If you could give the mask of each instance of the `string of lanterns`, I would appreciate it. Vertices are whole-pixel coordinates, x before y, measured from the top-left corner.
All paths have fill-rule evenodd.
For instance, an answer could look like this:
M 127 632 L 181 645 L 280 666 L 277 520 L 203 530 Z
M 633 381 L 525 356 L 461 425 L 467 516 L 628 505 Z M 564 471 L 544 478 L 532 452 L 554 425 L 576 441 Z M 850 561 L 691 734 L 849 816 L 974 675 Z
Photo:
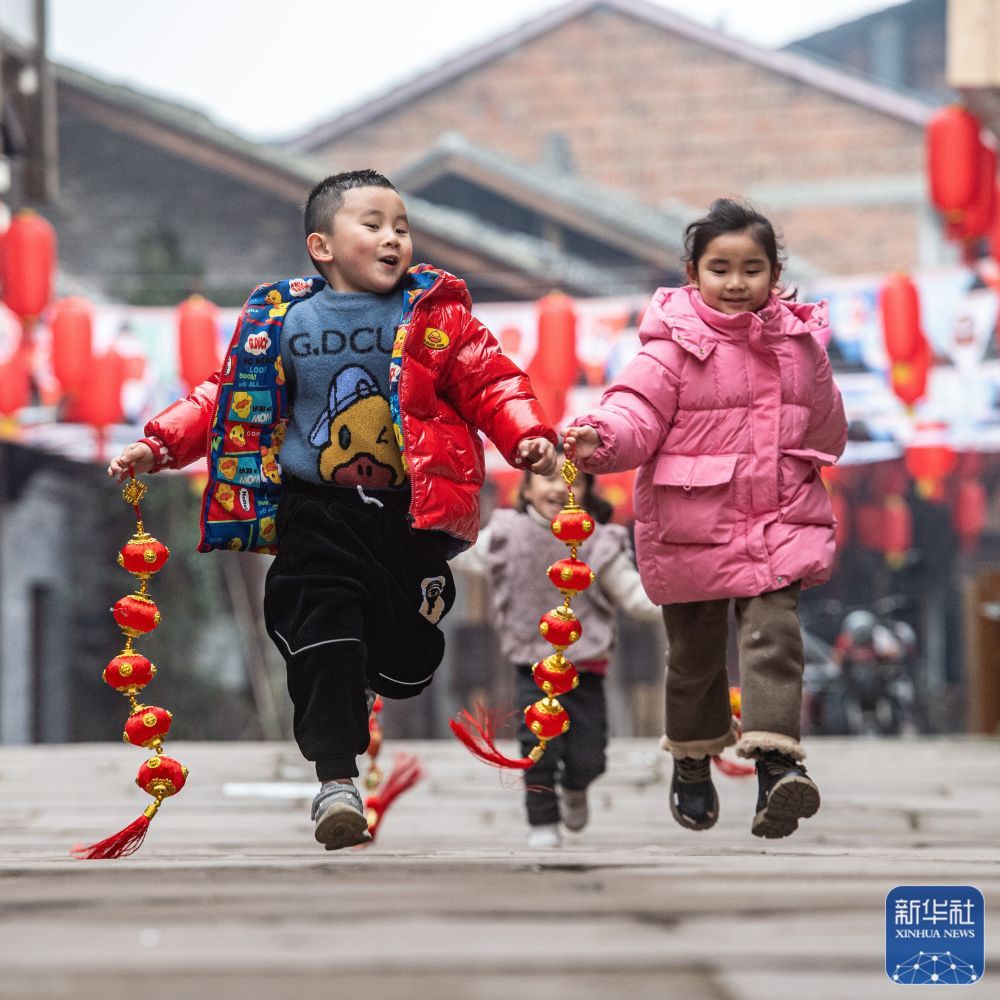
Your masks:
M 125 647 L 106 665 L 103 675 L 105 682 L 129 699 L 130 711 L 124 727 L 123 738 L 126 743 L 152 751 L 153 755 L 139 766 L 136 784 L 155 799 L 137 819 L 116 834 L 89 846 L 77 845 L 71 854 L 78 859 L 114 859 L 132 854 L 141 846 L 149 826 L 164 799 L 180 792 L 186 781 L 189 770 L 174 759 L 164 755 L 163 743 L 172 725 L 172 714 L 162 707 L 140 704 L 136 697 L 156 675 L 156 667 L 133 647 L 133 643 L 159 626 L 162 616 L 147 590 L 149 579 L 165 565 L 169 557 L 168 548 L 144 530 L 140 504 L 148 488 L 133 476 L 122 491 L 123 500 L 134 508 L 137 529 L 119 552 L 118 564 L 140 581 L 139 589 L 115 602 L 112 611 L 115 621 L 125 637 Z

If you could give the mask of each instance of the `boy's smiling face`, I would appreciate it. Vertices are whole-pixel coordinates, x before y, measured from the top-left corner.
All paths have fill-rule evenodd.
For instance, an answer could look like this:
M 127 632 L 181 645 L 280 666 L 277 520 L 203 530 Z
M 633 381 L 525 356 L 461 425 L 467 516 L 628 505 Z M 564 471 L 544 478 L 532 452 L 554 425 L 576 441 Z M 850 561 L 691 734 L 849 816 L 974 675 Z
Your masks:
M 384 294 L 394 289 L 410 265 L 412 258 L 412 246 L 405 207 L 398 193 L 391 188 L 371 186 L 344 191 L 342 203 L 331 221 L 332 232 L 313 232 L 306 238 L 310 255 L 320 264 L 325 276 L 334 290 L 344 292 L 368 292 Z

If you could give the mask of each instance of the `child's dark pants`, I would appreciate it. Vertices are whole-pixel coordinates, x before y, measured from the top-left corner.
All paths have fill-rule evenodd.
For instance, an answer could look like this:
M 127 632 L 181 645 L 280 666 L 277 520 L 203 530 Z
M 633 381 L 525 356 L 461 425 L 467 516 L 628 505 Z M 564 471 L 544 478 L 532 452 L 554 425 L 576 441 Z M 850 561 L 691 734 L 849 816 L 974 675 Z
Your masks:
M 560 818 L 558 798 L 555 789 L 558 771 L 558 780 L 563 789 L 582 790 L 605 771 L 605 750 L 607 742 L 607 715 L 603 675 L 581 671 L 579 687 L 557 698 L 570 716 L 570 730 L 548 743 L 541 759 L 525 772 L 526 793 L 524 798 L 530 826 L 556 824 Z M 517 670 L 515 702 L 519 712 L 545 695 L 532 679 L 530 667 L 520 666 Z M 522 754 L 527 754 L 539 741 L 528 729 L 522 718 L 518 733 Z
M 408 524 L 409 490 L 363 494 L 348 488 L 316 485 L 294 480 L 286 484 L 276 522 L 279 551 L 266 577 L 264 604 L 267 631 L 286 661 L 288 688 L 294 708 L 293 732 L 302 754 L 315 764 L 320 781 L 358 775 L 356 757 L 366 751 L 369 741 L 366 683 L 377 692 L 392 698 L 412 697 L 429 684 L 444 654 L 444 638 L 437 624 L 454 602 L 455 585 L 445 557 L 450 539 L 436 532 L 412 531 Z

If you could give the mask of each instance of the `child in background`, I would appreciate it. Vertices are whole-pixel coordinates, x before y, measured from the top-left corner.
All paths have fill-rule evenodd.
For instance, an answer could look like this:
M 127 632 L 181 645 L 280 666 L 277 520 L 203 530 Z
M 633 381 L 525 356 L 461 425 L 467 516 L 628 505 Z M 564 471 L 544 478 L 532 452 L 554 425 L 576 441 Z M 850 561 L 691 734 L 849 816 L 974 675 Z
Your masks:
M 577 419 L 565 435 L 581 467 L 597 472 L 639 468 L 635 489 L 636 545 L 641 577 L 650 598 L 662 606 L 669 645 L 664 746 L 675 758 L 670 810 L 678 823 L 692 830 L 708 829 L 718 820 L 718 799 L 711 780 L 710 757 L 735 742 L 726 671 L 727 611 L 734 598 L 739 638 L 743 730 L 736 753 L 755 760 L 759 792 L 752 834 L 769 838 L 786 837 L 819 808 L 819 791 L 804 767 L 800 733 L 803 657 L 798 605 L 800 588 L 824 582 L 830 575 L 834 552 L 834 514 L 818 469 L 836 461 L 845 446 L 848 424 L 819 335 L 828 327 L 826 304 L 795 304 L 777 296 L 782 253 L 771 222 L 745 203 L 720 198 L 686 232 L 687 287 L 658 289 L 639 330 L 644 347 L 606 392 L 598 409 Z
M 579 671 L 579 687 L 558 698 L 571 717 L 568 731 L 548 744 L 542 758 L 525 773 L 525 804 L 530 831 L 529 845 L 536 848 L 558 848 L 561 844 L 560 820 L 569 831 L 582 831 L 589 819 L 587 788 L 605 769 L 607 719 L 604 680 L 616 637 L 616 613 L 619 609 L 637 618 L 660 621 L 659 609 L 647 599 L 633 562 L 628 534 L 622 526 L 608 523 L 611 506 L 593 491 L 593 476 L 581 474 L 573 491 L 578 503 L 594 517 L 597 529 L 580 548 L 579 555 L 595 572 L 596 582 L 574 598 L 574 611 L 584 624 L 583 635 L 566 654 Z M 538 631 L 538 619 L 561 600 L 545 574 L 549 565 L 566 556 L 565 545 L 553 536 L 549 524 L 567 502 L 568 487 L 558 472 L 546 476 L 527 472 L 521 486 L 517 509 L 496 509 L 475 546 L 452 563 L 455 568 L 489 578 L 493 619 L 505 658 L 516 666 L 515 704 L 520 709 L 541 697 L 531 673 L 531 666 L 553 651 Z M 518 733 L 523 755 L 538 742 L 522 719 Z
M 473 542 L 479 526 L 478 499 L 486 468 L 478 429 L 490 436 L 509 463 L 547 473 L 555 470 L 554 436 L 524 374 L 502 354 L 490 332 L 471 316 L 471 299 L 462 280 L 422 263 L 411 268 L 412 247 L 405 205 L 393 185 L 376 171 L 362 170 L 329 176 L 310 192 L 304 216 L 307 251 L 321 276 L 285 280 L 256 288 L 245 306 L 221 371 L 147 423 L 146 438 L 127 447 L 108 467 L 111 477 L 182 467 L 208 453 L 209 479 L 202 508 L 202 550 L 217 548 L 277 552 L 265 584 L 264 615 L 269 634 L 285 660 L 296 742 L 322 783 L 311 808 L 316 840 L 332 850 L 370 840 L 361 797 L 352 780 L 369 741 L 368 716 L 376 692 L 392 698 L 412 697 L 429 684 L 445 650 L 439 623 L 454 601 L 454 583 L 446 560 Z

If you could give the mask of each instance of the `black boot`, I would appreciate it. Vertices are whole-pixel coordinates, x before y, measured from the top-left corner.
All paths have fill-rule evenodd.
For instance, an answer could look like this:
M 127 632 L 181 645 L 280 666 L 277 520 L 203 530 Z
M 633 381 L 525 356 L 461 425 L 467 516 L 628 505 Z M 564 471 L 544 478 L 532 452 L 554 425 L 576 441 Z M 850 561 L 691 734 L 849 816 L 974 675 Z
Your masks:
M 798 819 L 813 816 L 820 806 L 819 790 L 807 773 L 804 765 L 789 755 L 776 751 L 768 751 L 760 754 L 756 766 L 759 788 L 756 814 L 751 827 L 753 835 L 772 839 L 788 836 L 798 828 Z
M 670 809 L 675 820 L 687 829 L 696 830 L 705 830 L 714 826 L 718 819 L 719 807 L 718 797 L 711 779 L 710 758 L 706 756 L 698 758 L 675 758 L 670 794 Z

